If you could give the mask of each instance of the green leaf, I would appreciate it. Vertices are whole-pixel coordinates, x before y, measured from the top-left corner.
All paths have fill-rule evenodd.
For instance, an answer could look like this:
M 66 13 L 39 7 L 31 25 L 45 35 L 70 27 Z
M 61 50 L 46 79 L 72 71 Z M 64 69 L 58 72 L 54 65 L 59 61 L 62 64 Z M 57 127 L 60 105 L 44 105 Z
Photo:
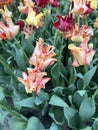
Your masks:
M 42 90 L 41 89 L 38 95 L 41 99 L 45 101 L 49 100 L 49 95 Z
M 23 53 L 21 49 L 16 49 L 16 55 L 15 59 L 17 63 L 18 67 L 20 67 L 20 68 L 25 70 L 26 68 L 26 64 L 24 58 Z
M 57 62 L 56 64 L 54 64 L 51 70 L 51 75 L 56 82 L 59 81 L 60 76 L 60 72 L 59 65 Z
M 83 77 L 83 81 L 85 86 L 87 86 L 91 80 L 95 73 L 97 67 L 95 65 L 95 67 L 88 71 Z
M 71 128 L 76 129 L 80 129 L 82 126 L 81 120 L 78 114 L 78 111 L 76 109 L 69 107 L 65 107 L 64 110 L 64 114 L 66 119 L 68 123 L 68 126 Z
M 52 108 L 49 112 L 49 116 L 57 123 L 55 124 L 62 125 L 63 124 L 65 119 L 64 118 L 64 114 L 62 109 L 58 108 Z
M 27 128 L 23 130 L 44 130 L 45 128 L 44 127 L 38 118 L 34 117 L 31 117 L 28 121 Z M 14 129 L 13 128 L 13 130 L 14 130 Z M 21 130 L 21 129 L 20 128 L 20 130 Z
M 61 98 L 54 94 L 51 98 L 49 102 L 49 104 L 56 106 L 63 107 L 68 107 L 68 106 L 65 101 L 61 99 Z
M 26 123 L 28 122 L 25 122 L 19 119 L 16 119 L 16 117 L 11 117 L 11 119 L 10 117 L 8 121 L 10 129 L 11 130 L 25 130 L 26 126 Z
M 58 128 L 56 124 L 54 123 L 53 122 L 49 130 L 58 130 Z
M 88 96 L 86 90 L 78 90 L 80 91 L 76 91 L 73 96 L 72 100 L 74 105 L 78 108 L 79 108 L 81 104 L 84 99 L 88 98 Z
M 95 112 L 95 103 L 93 98 L 89 98 L 87 99 L 86 99 L 82 102 L 79 110 L 79 114 L 82 120 L 87 120 L 93 116 Z
M 71 74 L 69 81 L 69 84 L 72 84 L 76 81 L 77 75 L 75 68 L 73 68 Z
M 16 105 L 18 105 L 22 107 L 24 107 L 35 108 L 35 97 L 29 97 L 31 98 L 24 99 L 18 102 L 16 102 Z
M 98 130 L 98 118 L 96 118 L 93 124 L 93 130 Z

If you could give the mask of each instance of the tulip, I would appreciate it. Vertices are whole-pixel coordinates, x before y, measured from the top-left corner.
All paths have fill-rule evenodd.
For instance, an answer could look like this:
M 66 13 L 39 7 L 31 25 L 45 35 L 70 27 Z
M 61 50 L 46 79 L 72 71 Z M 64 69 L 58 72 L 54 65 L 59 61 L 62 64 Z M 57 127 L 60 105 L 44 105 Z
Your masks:
M 35 1 L 37 5 L 37 6 L 41 7 L 45 7 L 46 5 L 51 4 L 53 8 L 54 7 L 59 6 L 59 4 L 58 0 L 35 0 Z
M 41 88 L 45 88 L 45 84 L 51 79 L 47 77 L 43 77 L 47 75 L 47 73 L 45 72 L 40 72 L 39 70 L 30 68 L 27 68 L 28 72 L 28 76 L 25 72 L 22 72 L 22 74 L 23 78 L 18 77 L 18 80 L 24 84 L 25 86 L 26 92 L 28 93 L 32 93 L 32 91 L 34 91 L 38 94 L 39 93 Z
M 26 20 L 25 20 L 28 25 L 32 25 L 34 27 L 38 28 L 42 26 L 43 22 L 42 21 L 43 17 L 43 13 L 39 13 L 37 16 L 36 13 L 32 8 L 29 8 L 29 12 L 27 17 Z
M 95 55 L 96 51 L 97 50 L 93 50 L 93 44 L 92 43 L 87 46 L 87 42 L 88 42 L 90 38 L 88 37 L 86 37 L 82 42 L 79 47 L 75 46 L 74 44 L 70 44 L 68 47 L 71 51 L 71 52 L 73 55 L 75 59 L 73 63 L 72 62 L 72 66 L 77 67 L 83 65 L 89 65 L 92 60 L 94 55 Z
M 6 20 L 7 24 L 6 26 L 1 20 L 0 25 L 0 40 L 5 39 L 3 40 L 10 39 L 16 36 L 19 31 L 19 26 L 18 25 L 14 25 L 14 23 L 13 23 L 11 18 L 7 18 Z
M 44 48 L 44 43 L 43 39 L 40 38 L 38 42 L 37 41 L 35 49 L 29 61 L 30 64 L 35 66 L 37 69 L 42 71 L 43 70 L 48 66 L 52 65 L 56 60 L 54 57 L 56 54 L 54 51 L 55 47 L 50 45 L 46 45 Z

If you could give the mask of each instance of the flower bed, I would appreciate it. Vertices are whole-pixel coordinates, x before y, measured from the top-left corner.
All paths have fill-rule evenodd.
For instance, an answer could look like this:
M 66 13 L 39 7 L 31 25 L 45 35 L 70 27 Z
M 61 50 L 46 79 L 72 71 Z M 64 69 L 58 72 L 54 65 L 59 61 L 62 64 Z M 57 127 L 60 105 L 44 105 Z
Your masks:
M 3 129 L 5 121 L 7 121 L 8 127 L 11 130 L 98 130 L 98 82 L 97 78 L 98 68 L 98 0 L 40 0 L 21 0 L 17 1 L 9 0 L 0 0 L 0 128 Z

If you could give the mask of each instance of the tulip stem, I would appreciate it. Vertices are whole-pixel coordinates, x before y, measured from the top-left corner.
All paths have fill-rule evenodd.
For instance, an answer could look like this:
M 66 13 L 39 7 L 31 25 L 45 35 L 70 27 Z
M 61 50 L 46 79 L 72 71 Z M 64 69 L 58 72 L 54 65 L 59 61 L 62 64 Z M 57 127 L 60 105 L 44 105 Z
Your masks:
M 93 95 L 94 99 L 98 93 L 98 88 L 97 88 Z
M 54 37 L 54 45 L 56 48 L 57 42 L 58 31 L 57 29 Z

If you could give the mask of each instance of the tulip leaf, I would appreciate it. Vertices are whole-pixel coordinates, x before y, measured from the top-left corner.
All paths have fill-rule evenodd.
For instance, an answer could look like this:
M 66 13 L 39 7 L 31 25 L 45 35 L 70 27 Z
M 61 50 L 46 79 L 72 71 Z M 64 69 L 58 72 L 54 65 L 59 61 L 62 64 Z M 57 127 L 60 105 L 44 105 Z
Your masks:
M 29 97 L 31 98 L 27 98 L 22 100 L 15 103 L 15 105 L 20 105 L 18 106 L 24 107 L 35 108 L 35 97 Z
M 83 99 L 85 100 L 81 103 L 79 111 L 79 114 L 82 120 L 87 120 L 91 118 L 95 112 L 95 102 L 93 98 L 89 98 L 87 99 Z
M 31 117 L 28 121 L 27 128 L 23 130 L 44 130 L 45 128 L 44 127 L 38 118 L 34 117 Z
M 95 67 L 88 71 L 83 77 L 83 81 L 85 86 L 87 86 L 91 80 L 95 73 L 97 67 L 95 65 Z
M 11 119 L 10 117 L 8 121 L 10 129 L 11 130 L 25 130 L 26 126 L 26 122 L 25 122 L 20 119 L 16 119 L 16 117 L 11 117 Z
M 51 98 L 49 102 L 49 104 L 56 106 L 63 107 L 68 107 L 68 106 L 65 101 L 56 95 L 54 94 Z

